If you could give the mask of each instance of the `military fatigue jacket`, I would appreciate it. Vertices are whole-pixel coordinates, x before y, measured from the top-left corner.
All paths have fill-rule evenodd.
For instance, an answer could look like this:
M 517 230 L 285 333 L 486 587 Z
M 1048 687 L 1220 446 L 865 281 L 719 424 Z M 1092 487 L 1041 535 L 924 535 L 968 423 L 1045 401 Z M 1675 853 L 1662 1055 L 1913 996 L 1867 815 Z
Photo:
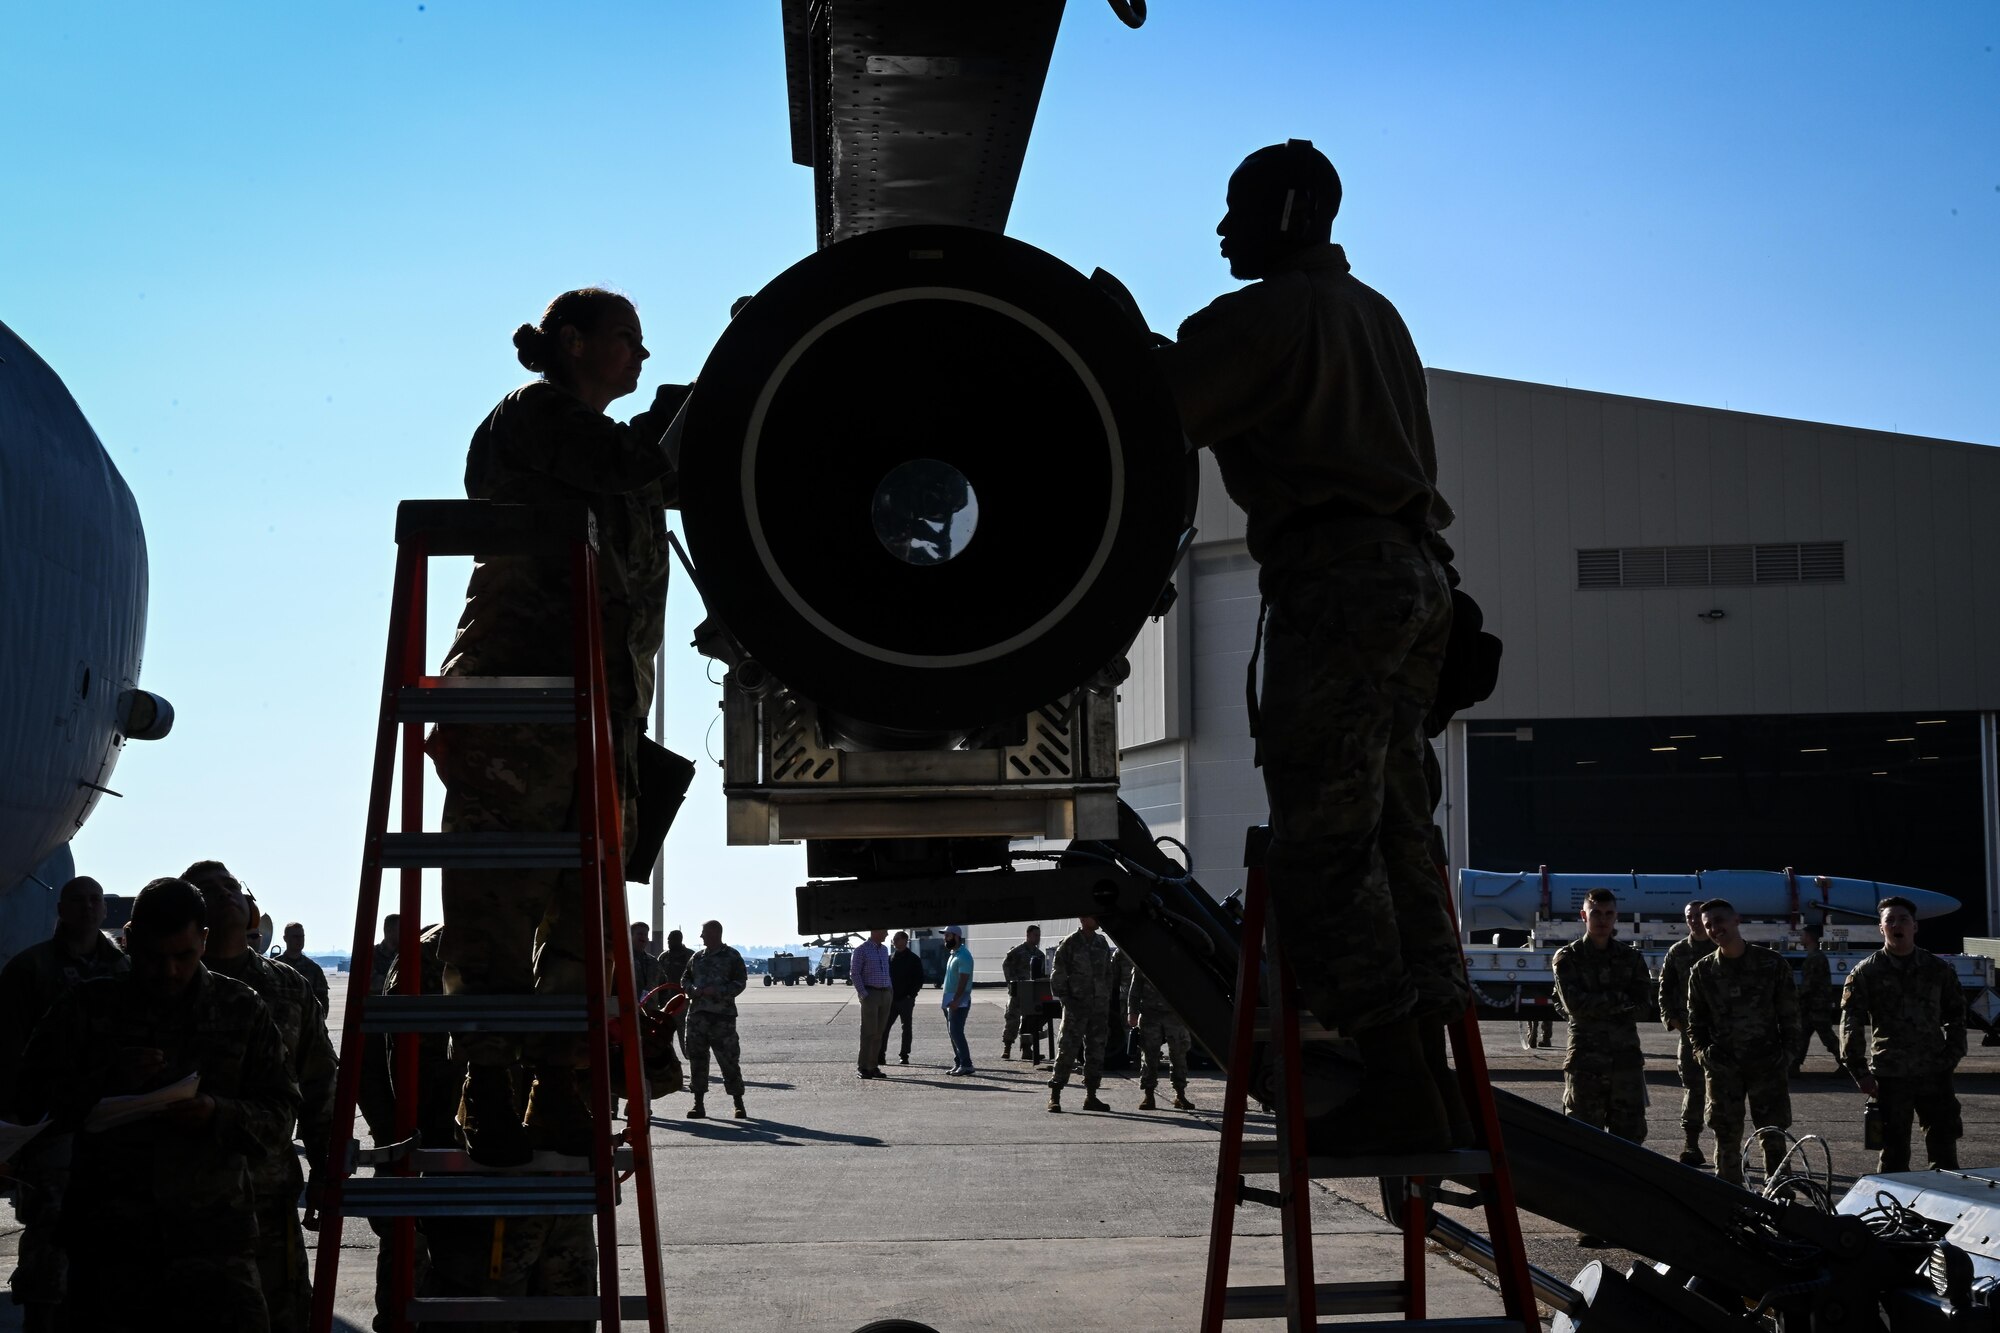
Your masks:
M 1614 938 L 1598 949 L 1587 937 L 1572 941 L 1557 952 L 1553 961 L 1556 995 L 1568 1021 L 1564 1068 L 1604 1071 L 1644 1067 L 1636 1021 L 1651 999 L 1652 979 L 1643 957 L 1629 944 Z
M 1806 955 L 1801 966 L 1799 996 L 1802 1023 L 1815 1024 L 1831 1021 L 1835 1017 L 1836 999 L 1831 979 L 1831 964 L 1825 953 L 1816 950 Z
M 1784 1061 L 1787 1069 L 1801 1030 L 1796 990 L 1788 961 L 1771 949 L 1752 943 L 1734 960 L 1716 951 L 1699 960 L 1690 972 L 1688 1038 L 1706 1067 L 1750 1067 Z
M 693 955 L 693 950 L 684 945 L 668 947 L 658 955 L 661 970 L 659 979 L 663 982 L 682 983 L 687 966 Z
M 337 1062 L 322 1013 L 305 979 L 284 964 L 246 950 L 235 958 L 206 963 L 211 972 L 246 984 L 264 1000 L 280 1032 L 293 1079 L 300 1093 L 297 1135 L 316 1171 L 324 1161 L 331 1131 Z M 301 1181 L 296 1158 L 289 1150 L 255 1168 L 260 1199 L 267 1202 L 288 1191 L 294 1194 Z
M 100 933 L 89 952 L 79 959 L 58 939 L 44 940 L 17 953 L 0 972 L 0 1118 L 7 1118 L 13 1109 L 21 1059 L 34 1029 L 61 996 L 81 982 L 129 971 L 129 958 Z
M 1162 993 L 1143 972 L 1135 967 L 1127 991 L 1125 1002 L 1127 1013 L 1149 1018 L 1162 1018 L 1178 1022 L 1179 1016 Z
M 1877 1077 L 1917 1077 L 1949 1073 L 1965 1055 L 1967 1047 L 1963 993 L 1953 969 L 1927 950 L 1917 948 L 1901 959 L 1883 949 L 1871 954 L 1851 971 L 1845 984 L 1840 1028 L 1842 1062 L 1857 1078 L 1870 1073 Z M 1864 1030 L 1872 1026 L 1872 1041 L 1863 1037 Z
M 747 987 L 747 970 L 742 956 L 731 946 L 721 944 L 712 949 L 705 948 L 692 954 L 680 983 L 690 997 L 689 1012 L 712 1014 L 735 1018 L 737 1011 L 734 998 Z M 704 996 L 696 994 L 701 987 L 714 987 L 716 993 Z
M 661 956 L 635 947 L 633 953 L 635 985 L 637 994 L 641 999 L 650 990 L 661 984 Z
M 31 1040 L 22 1076 L 25 1102 L 37 1117 L 47 1111 L 61 1128 L 76 1129 L 100 1098 L 133 1091 L 115 1084 L 115 1062 L 125 1048 L 158 1048 L 167 1060 L 163 1083 L 197 1073 L 200 1093 L 215 1099 L 208 1123 L 193 1131 L 176 1130 L 155 1116 L 105 1131 L 77 1134 L 64 1221 L 75 1233 L 116 1245 L 120 1226 L 141 1226 L 194 1254 L 237 1249 L 256 1232 L 251 1168 L 274 1156 L 290 1156 L 290 1134 L 298 1109 L 298 1094 L 271 1011 L 251 988 L 199 967 L 186 992 L 176 1000 L 159 1001 L 125 975 L 83 983 L 61 999 Z
M 1113 969 L 1111 947 L 1101 932 L 1088 932 L 1078 929 L 1063 940 L 1056 949 L 1051 974 L 1051 989 L 1054 996 L 1065 1005 L 1096 1003 L 1106 1005 L 1113 994 Z
M 1048 963 L 1039 945 L 1024 941 L 1007 953 L 1003 960 L 1002 971 L 1003 979 L 1009 982 L 1040 979 L 1048 976 Z
M 1454 516 L 1436 488 L 1437 463 L 1424 368 L 1404 323 L 1390 301 L 1353 277 L 1342 246 L 1325 243 L 1305 248 L 1264 279 L 1215 300 L 1181 324 L 1176 344 L 1161 351 L 1186 434 L 1196 446 L 1212 446 L 1227 492 L 1246 513 L 1249 554 L 1265 569 L 1316 565 L 1341 550 L 1314 550 L 1296 520 L 1318 511 L 1345 519 L 1394 519 L 1411 532 L 1443 530 Z M 1362 532 L 1361 541 L 1384 540 Z
M 508 394 L 474 433 L 466 464 L 465 487 L 468 498 L 528 504 L 583 503 L 596 517 L 598 578 L 609 700 L 613 713 L 643 717 L 651 701 L 652 655 L 658 651 L 660 612 L 641 604 L 664 592 L 666 571 L 664 507 L 678 498 L 662 437 L 687 391 L 685 386 L 661 385 L 652 408 L 622 425 L 555 384 L 538 380 Z M 573 675 L 568 552 L 476 558 L 458 631 L 443 670 L 448 675 Z
M 303 953 L 294 956 L 288 953 L 278 954 L 274 960 L 290 967 L 308 982 L 314 994 L 323 1017 L 329 1016 L 329 989 L 324 970 L 311 958 Z
M 1708 939 L 1696 939 L 1690 935 L 1671 946 L 1663 962 L 1658 985 L 1657 1004 L 1663 1027 L 1676 1021 L 1684 1031 L 1688 1018 L 1688 985 L 1689 973 L 1696 962 L 1715 951 L 1716 945 Z

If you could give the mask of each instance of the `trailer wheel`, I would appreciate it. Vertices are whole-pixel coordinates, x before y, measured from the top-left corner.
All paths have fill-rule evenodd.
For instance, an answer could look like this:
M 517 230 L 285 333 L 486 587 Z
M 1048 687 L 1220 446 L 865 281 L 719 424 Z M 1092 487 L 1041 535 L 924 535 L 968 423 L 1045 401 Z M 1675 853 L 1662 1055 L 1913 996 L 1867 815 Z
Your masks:
M 899 1319 L 890 1319 L 872 1322 L 857 1329 L 854 1333 L 938 1333 L 933 1327 L 911 1321 Z
M 762 984 L 767 987 L 774 984 L 774 979 L 768 972 L 763 978 Z

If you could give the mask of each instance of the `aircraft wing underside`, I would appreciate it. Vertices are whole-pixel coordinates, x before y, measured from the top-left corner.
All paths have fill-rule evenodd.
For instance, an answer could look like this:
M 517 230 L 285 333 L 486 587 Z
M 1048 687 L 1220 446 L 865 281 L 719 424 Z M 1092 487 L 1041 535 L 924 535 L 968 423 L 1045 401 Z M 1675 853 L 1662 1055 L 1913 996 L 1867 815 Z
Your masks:
M 1064 0 L 1009 0 L 1008 4 L 910 3 L 906 0 L 782 0 L 793 160 L 812 167 L 820 246 L 883 227 L 919 223 L 948 223 L 1004 232 L 1064 7 Z

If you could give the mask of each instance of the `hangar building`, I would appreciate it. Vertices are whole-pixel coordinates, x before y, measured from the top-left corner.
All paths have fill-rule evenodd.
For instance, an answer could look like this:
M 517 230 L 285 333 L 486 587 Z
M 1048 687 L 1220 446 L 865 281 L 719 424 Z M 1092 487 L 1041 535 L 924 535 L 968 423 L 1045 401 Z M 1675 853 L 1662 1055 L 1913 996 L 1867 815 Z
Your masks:
M 1498 690 L 1438 738 L 1448 791 L 1439 813 L 1455 868 L 1577 871 L 1767 869 L 1876 879 L 1954 894 L 1966 908 L 1925 931 L 1930 948 L 2000 932 L 2000 567 L 1984 536 L 2000 521 L 2000 449 L 1434 370 L 1428 373 L 1442 488 L 1459 515 L 1449 533 L 1463 581 L 1506 646 Z M 1140 636 L 1119 707 L 1124 795 L 1156 829 L 1188 844 L 1199 879 L 1218 895 L 1240 886 L 1242 829 L 1265 818 L 1264 794 L 1245 728 L 1244 679 L 1259 600 L 1243 522 L 1206 455 L 1197 538 L 1180 573 L 1177 606 Z M 972 928 L 983 977 L 1021 932 L 998 926 Z M 1050 945 L 1071 923 L 1043 922 Z

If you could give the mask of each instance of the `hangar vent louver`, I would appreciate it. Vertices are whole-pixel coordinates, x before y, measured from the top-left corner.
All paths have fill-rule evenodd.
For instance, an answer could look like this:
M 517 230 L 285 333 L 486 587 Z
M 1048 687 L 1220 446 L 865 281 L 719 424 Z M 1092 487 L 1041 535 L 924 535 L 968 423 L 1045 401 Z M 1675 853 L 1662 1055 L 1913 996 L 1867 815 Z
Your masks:
M 1577 554 L 1577 585 L 1580 590 L 1841 583 L 1846 578 L 1844 541 L 1745 545 L 1578 549 Z

